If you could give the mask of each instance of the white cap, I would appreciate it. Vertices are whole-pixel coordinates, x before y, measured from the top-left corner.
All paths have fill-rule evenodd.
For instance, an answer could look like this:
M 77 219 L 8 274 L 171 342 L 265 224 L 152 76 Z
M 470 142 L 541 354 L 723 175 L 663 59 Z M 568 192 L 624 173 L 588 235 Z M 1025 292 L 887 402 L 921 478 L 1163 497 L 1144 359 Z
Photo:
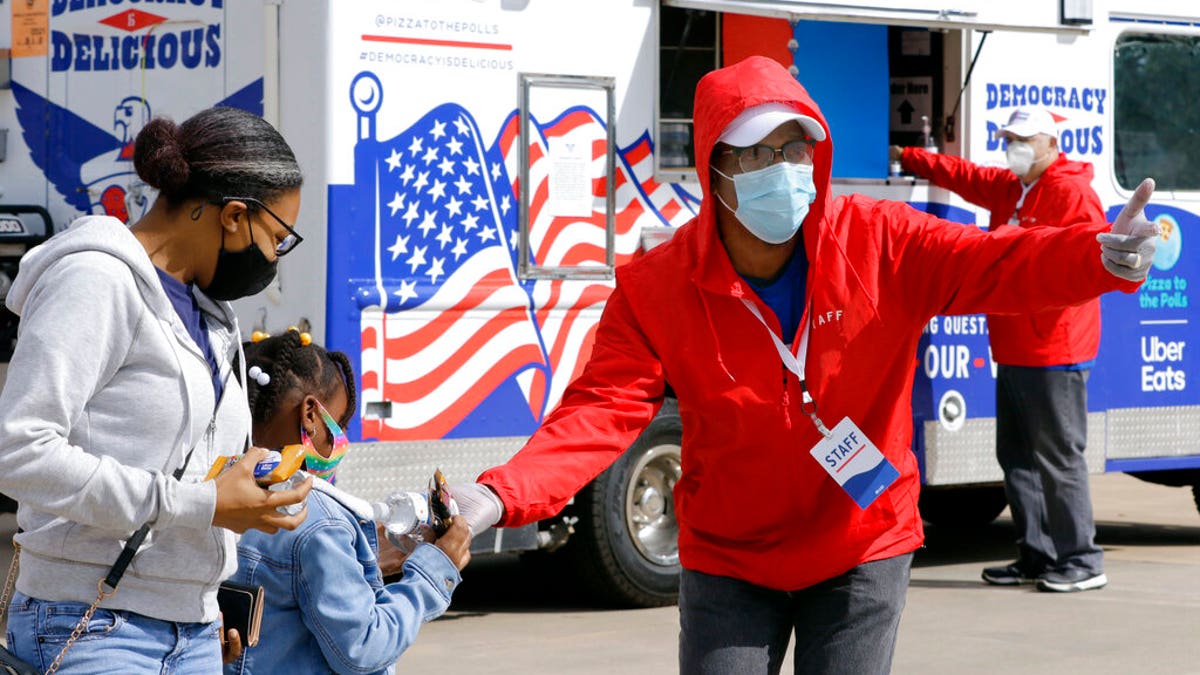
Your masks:
M 718 141 L 737 147 L 745 147 L 759 142 L 782 124 L 793 120 L 799 122 L 810 137 L 819 142 L 826 139 L 825 130 L 816 119 L 798 112 L 791 106 L 785 103 L 772 102 L 761 104 L 745 109 L 726 126 Z
M 999 131 L 1023 138 L 1028 138 L 1040 134 L 1045 134 L 1057 138 L 1057 124 L 1053 116 L 1047 110 L 1040 108 L 1019 108 L 1012 113 L 1007 124 Z

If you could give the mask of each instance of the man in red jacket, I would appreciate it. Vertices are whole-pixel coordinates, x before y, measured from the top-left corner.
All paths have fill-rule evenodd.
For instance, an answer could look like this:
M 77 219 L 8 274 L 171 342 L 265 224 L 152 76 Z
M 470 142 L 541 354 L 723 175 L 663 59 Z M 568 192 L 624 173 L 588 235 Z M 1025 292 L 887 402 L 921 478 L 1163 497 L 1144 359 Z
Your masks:
M 1100 332 L 1100 301 L 1096 298 L 1075 306 L 1018 314 L 989 314 L 989 337 L 996 368 L 996 455 L 1004 473 L 1006 490 L 1017 537 L 1018 559 L 1007 565 L 984 568 L 982 576 L 987 583 L 1006 586 L 1035 582 L 1040 590 L 1065 592 L 1097 589 L 1106 585 L 1102 550 L 1096 544 L 1086 460 L 1087 380 L 1098 351 Z M 891 148 L 892 160 L 900 160 L 904 169 L 991 211 L 990 231 L 1006 226 L 1065 228 L 1103 220 L 1103 209 L 1091 185 L 1093 170 L 1089 163 L 1070 161 L 1058 151 L 1056 122 L 1048 111 L 1039 108 L 1020 108 L 998 134 L 1006 143 L 1008 169 L 979 166 L 963 159 L 912 148 Z
M 832 138 L 821 112 L 801 85 L 778 63 L 761 56 L 709 73 L 697 85 L 695 111 L 697 176 L 706 197 L 696 218 L 641 259 L 619 269 L 586 367 L 536 433 L 510 462 L 482 473 L 477 483 L 451 487 L 472 530 L 528 523 L 556 515 L 580 488 L 621 456 L 659 410 L 669 381 L 682 417 L 682 473 L 672 492 L 679 529 L 680 587 L 680 671 L 687 673 L 777 673 L 792 633 L 798 671 L 886 673 L 889 669 L 913 553 L 924 541 L 917 503 L 920 475 L 911 447 L 911 386 L 921 328 L 936 314 L 1019 311 L 1073 305 L 1110 290 L 1134 291 L 1146 276 L 1156 228 L 1139 215 L 1153 184 L 1143 185 L 1111 233 L 1102 219 L 1076 228 L 984 232 L 919 213 L 905 204 L 831 194 Z

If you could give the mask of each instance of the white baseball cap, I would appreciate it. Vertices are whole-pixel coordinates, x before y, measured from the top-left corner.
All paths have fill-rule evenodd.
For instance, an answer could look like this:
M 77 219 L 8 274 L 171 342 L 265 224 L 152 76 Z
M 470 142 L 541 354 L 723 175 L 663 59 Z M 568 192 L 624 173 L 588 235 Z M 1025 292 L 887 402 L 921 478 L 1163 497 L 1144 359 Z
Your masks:
M 1054 138 L 1058 138 L 1057 124 L 1053 116 L 1047 110 L 1040 108 L 1019 108 L 1012 113 L 1007 124 L 999 131 L 1023 138 L 1028 138 L 1040 134 L 1046 134 Z
M 727 125 L 717 141 L 736 147 L 746 147 L 759 142 L 782 124 L 793 120 L 798 122 L 811 138 L 819 142 L 826 139 L 825 130 L 816 119 L 798 112 L 787 103 L 772 102 L 752 106 L 744 110 Z

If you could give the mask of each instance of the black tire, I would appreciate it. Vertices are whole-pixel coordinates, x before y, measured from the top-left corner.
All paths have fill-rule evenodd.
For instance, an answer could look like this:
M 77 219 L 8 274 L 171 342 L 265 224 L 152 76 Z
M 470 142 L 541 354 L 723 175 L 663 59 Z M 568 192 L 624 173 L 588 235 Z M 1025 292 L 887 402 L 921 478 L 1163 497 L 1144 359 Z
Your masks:
M 941 527 L 976 527 L 989 524 L 997 518 L 1007 505 L 1004 489 L 1002 485 L 976 485 L 978 486 L 934 488 L 926 486 L 922 488 L 919 500 L 919 510 L 923 519 L 933 525 Z
M 1127 472 L 1127 474 L 1145 482 L 1172 487 L 1191 487 L 1194 502 L 1199 513 L 1200 511 L 1200 469 L 1183 469 L 1179 470 L 1149 471 L 1143 472 Z
M 677 410 L 671 401 L 621 458 L 576 495 L 573 512 L 578 518 L 574 533 L 558 555 L 564 556 L 576 579 L 593 598 L 601 603 L 623 607 L 656 607 L 677 603 L 680 569 L 678 558 L 678 528 L 675 518 L 671 490 L 679 477 L 682 428 Z
M 15 513 L 17 508 L 17 503 L 6 495 L 0 493 L 0 514 L 7 513 Z
M 1135 472 L 1127 472 L 1127 474 L 1145 482 L 1172 487 L 1187 487 L 1200 485 L 1200 469 L 1184 469 L 1180 470 L 1147 471 Z

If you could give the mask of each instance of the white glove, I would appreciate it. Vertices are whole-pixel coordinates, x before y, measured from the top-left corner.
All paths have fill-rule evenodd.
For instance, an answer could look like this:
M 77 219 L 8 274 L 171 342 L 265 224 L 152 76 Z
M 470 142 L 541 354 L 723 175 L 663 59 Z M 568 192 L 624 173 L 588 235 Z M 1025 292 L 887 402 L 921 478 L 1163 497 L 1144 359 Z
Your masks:
M 1110 232 L 1097 234 L 1097 239 L 1101 244 L 1102 262 L 1107 270 L 1115 276 L 1131 281 L 1140 282 L 1146 278 L 1152 263 L 1160 233 L 1158 225 L 1147 220 L 1143 210 L 1153 194 L 1155 184 L 1153 179 L 1147 178 L 1138 187 L 1114 222 Z
M 465 518 L 469 526 L 472 537 L 476 536 L 499 522 L 504 510 L 504 505 L 498 496 L 487 486 L 477 483 L 452 485 L 448 488 L 457 503 L 460 515 Z

